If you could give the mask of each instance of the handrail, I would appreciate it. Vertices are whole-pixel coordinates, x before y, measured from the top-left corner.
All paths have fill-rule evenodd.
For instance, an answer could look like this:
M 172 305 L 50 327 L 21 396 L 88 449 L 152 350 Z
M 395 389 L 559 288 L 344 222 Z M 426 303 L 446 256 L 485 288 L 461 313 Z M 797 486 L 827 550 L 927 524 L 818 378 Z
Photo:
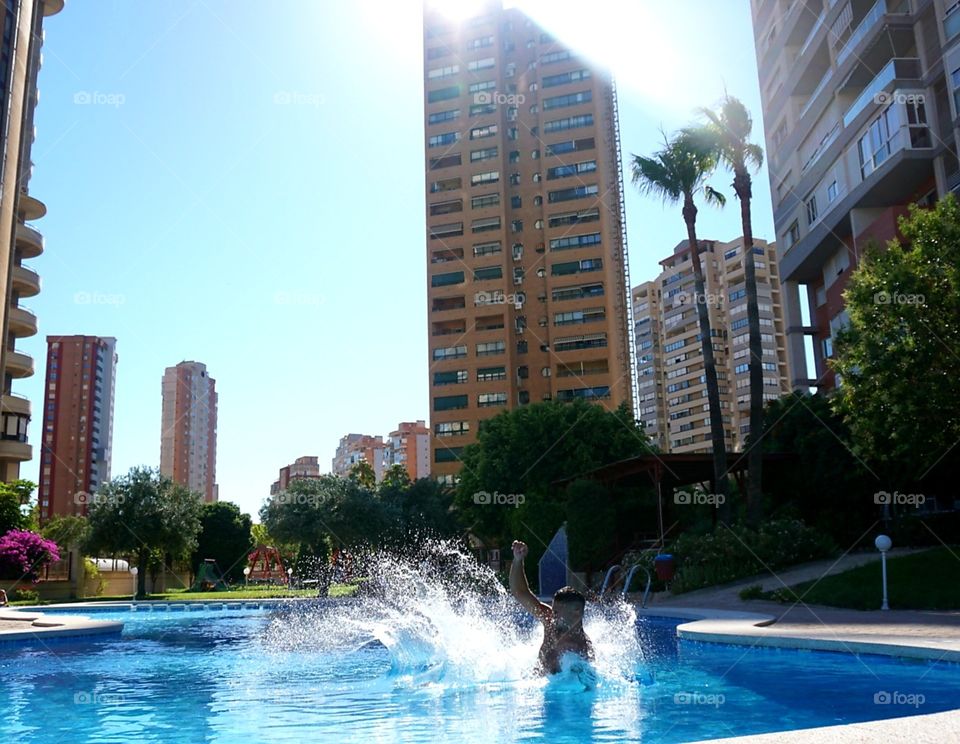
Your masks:
M 652 583 L 652 577 L 648 568 L 643 565 L 638 563 L 631 567 L 627 575 L 622 592 L 622 597 L 626 599 L 631 580 L 638 569 L 642 569 L 646 573 L 647 580 L 641 604 L 641 608 L 646 608 L 646 604 L 648 599 Z
M 621 566 L 618 564 L 609 568 L 606 574 L 600 591 L 599 596 L 601 600 L 606 591 L 613 574 L 621 569 Z

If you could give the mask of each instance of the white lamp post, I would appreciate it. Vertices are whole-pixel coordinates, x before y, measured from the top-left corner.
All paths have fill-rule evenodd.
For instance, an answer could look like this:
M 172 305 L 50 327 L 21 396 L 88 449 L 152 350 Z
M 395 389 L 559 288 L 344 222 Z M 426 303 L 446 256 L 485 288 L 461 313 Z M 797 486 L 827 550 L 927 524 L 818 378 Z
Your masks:
M 133 588 L 132 601 L 135 601 L 137 597 L 137 580 L 139 569 L 135 566 L 130 568 L 130 572 L 133 578 Z
M 287 569 L 288 581 L 288 588 L 292 588 L 292 575 L 293 571 L 292 567 Z
M 892 540 L 886 535 L 879 535 L 875 540 L 875 547 L 881 552 L 882 574 L 883 596 L 881 610 L 889 610 L 887 580 L 886 557 L 887 552 L 892 548 Z
M 244 579 L 245 583 L 245 588 L 248 584 L 248 579 L 251 572 L 251 570 L 249 566 L 247 566 L 243 568 Z

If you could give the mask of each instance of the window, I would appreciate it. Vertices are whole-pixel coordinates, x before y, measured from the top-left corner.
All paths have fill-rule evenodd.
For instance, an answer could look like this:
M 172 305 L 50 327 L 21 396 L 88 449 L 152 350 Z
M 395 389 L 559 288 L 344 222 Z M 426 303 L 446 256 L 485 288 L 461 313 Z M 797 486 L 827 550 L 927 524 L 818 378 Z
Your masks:
M 500 216 L 496 217 L 474 220 L 471 224 L 471 230 L 473 233 L 477 233 L 486 231 L 499 230 L 501 226 Z
M 435 372 L 433 376 L 433 386 L 439 386 L 453 384 L 462 384 L 468 382 L 468 374 L 467 370 L 456 370 L 452 371 Z
M 553 264 L 551 267 L 551 273 L 553 276 L 597 271 L 602 269 L 602 259 L 585 259 L 584 260 Z
M 576 151 L 581 151 L 595 148 L 595 141 L 593 137 L 574 140 L 572 140 L 551 144 L 546 146 L 545 153 L 548 156 L 558 155 Z
M 559 131 L 590 126 L 593 125 L 593 114 L 585 114 L 583 115 L 575 116 L 557 120 L 547 121 L 544 127 L 545 133 L 549 133 Z
M 493 68 L 495 65 L 495 57 L 490 57 L 468 62 L 467 68 L 469 71 L 474 72 L 481 70 Z
M 553 52 L 543 55 L 540 59 L 540 65 L 546 65 L 570 59 L 572 53 L 568 50 L 559 51 Z
M 609 386 L 597 386 L 599 387 L 582 388 L 563 390 L 558 390 L 557 395 L 558 400 L 566 402 L 578 399 L 589 399 L 608 398 L 610 394 Z
M 500 201 L 500 196 L 496 193 L 488 195 L 473 197 L 471 200 L 471 206 L 473 209 L 477 209 L 495 206 L 499 205 Z
M 555 203 L 598 195 L 600 190 L 597 185 L 586 185 L 573 187 L 561 190 L 548 192 L 548 203 Z
M 816 196 L 812 195 L 806 203 L 806 210 L 807 224 L 812 225 L 816 222 L 818 215 Z
M 597 245 L 601 243 L 600 233 L 592 233 L 583 235 L 569 236 L 549 240 L 550 250 L 560 250 L 582 248 Z
M 588 90 L 565 95 L 546 98 L 542 101 L 544 110 L 548 110 L 577 105 L 592 101 L 592 91 Z
M 467 408 L 469 404 L 467 395 L 457 395 L 453 396 L 440 396 L 434 398 L 434 411 L 441 411 Z
M 596 171 L 597 165 L 596 160 L 590 160 L 574 164 L 557 166 L 547 170 L 547 179 L 550 180 Z
M 786 237 L 786 248 L 789 249 L 798 243 L 800 237 L 799 228 L 799 223 L 795 221 L 788 230 Z
M 506 405 L 507 399 L 507 393 L 503 392 L 498 392 L 494 393 L 482 393 L 478 395 L 477 403 L 478 407 L 489 407 Z
M 459 176 L 455 178 L 445 179 L 432 182 L 430 186 L 430 192 L 435 193 L 453 190 L 459 190 L 462 186 L 462 180 Z
M 473 50 L 481 48 L 493 46 L 494 44 L 494 36 L 490 35 L 474 38 L 467 42 L 466 47 L 469 50 Z
M 552 87 L 578 81 L 586 80 L 591 77 L 591 73 L 589 69 L 581 69 L 555 75 L 544 76 L 542 83 L 544 88 Z
M 496 81 L 491 80 L 489 81 L 484 81 L 470 84 L 467 91 L 471 94 L 496 89 Z
M 558 326 L 594 322 L 605 320 L 605 312 L 604 308 L 591 308 L 589 309 L 579 310 L 557 313 L 554 314 L 554 325 Z
M 437 225 L 429 227 L 431 239 L 453 237 L 463 235 L 463 222 L 457 223 L 449 223 L 441 225 Z
M 431 277 L 431 286 L 436 287 L 449 286 L 464 283 L 465 279 L 463 270 L 462 271 L 437 274 Z
M 602 283 L 596 283 L 556 289 L 552 291 L 552 297 L 553 301 L 559 301 L 579 299 L 590 297 L 598 297 L 604 295 L 604 287 Z
M 461 153 L 452 153 L 454 154 L 447 155 L 437 158 L 430 158 L 429 165 L 430 170 L 434 170 L 448 167 L 461 165 Z
M 469 109 L 469 116 L 471 117 L 485 115 L 495 113 L 496 109 L 496 104 L 491 102 L 492 103 L 482 103 L 472 104 Z
M 458 436 L 468 434 L 470 429 L 468 421 L 458 421 L 456 422 L 439 422 L 435 424 L 434 430 L 435 436 L 439 437 Z
M 475 186 L 477 185 L 498 183 L 499 179 L 499 171 L 489 171 L 491 172 L 486 172 L 475 174 L 471 176 L 471 185 Z
M 445 447 L 435 449 L 435 462 L 439 463 L 459 461 L 463 448 L 451 448 Z
M 476 346 L 476 352 L 477 356 L 488 356 L 501 354 L 505 352 L 505 341 L 495 341 L 491 342 L 478 343 Z
M 502 278 L 502 267 L 498 266 L 494 266 L 492 267 L 478 268 L 474 270 L 473 277 L 475 281 L 481 281 Z
M 427 60 L 431 60 L 443 57 L 451 54 L 450 48 L 446 47 L 435 47 L 427 50 L 426 55 Z
M 490 125 L 486 125 L 474 128 L 470 130 L 469 139 L 472 140 L 483 138 L 496 135 L 498 127 L 495 123 Z
M 459 72 L 459 65 L 452 65 L 429 70 L 427 76 L 428 80 L 433 80 L 456 76 Z
M 475 244 L 473 247 L 473 255 L 476 257 L 496 254 L 501 252 L 501 242 L 489 242 L 487 243 Z
M 576 212 L 563 213 L 550 216 L 548 220 L 549 228 L 583 223 L 588 222 L 599 221 L 600 216 L 598 208 L 593 208 Z
M 439 361 L 450 359 L 464 358 L 467 354 L 467 347 L 464 345 L 459 345 L 456 346 L 433 349 L 433 361 Z
M 453 200 L 431 204 L 429 210 L 430 215 L 433 216 L 453 213 L 462 211 L 463 207 L 462 200 Z
M 506 379 L 506 370 L 504 366 L 497 366 L 495 367 L 483 367 L 477 369 L 477 381 L 482 382 L 501 381 Z
M 512 209 L 518 209 L 522 207 L 522 200 L 520 196 L 516 195 L 511 197 L 510 203 Z
M 597 333 L 566 337 L 557 338 L 554 343 L 554 350 L 559 352 L 566 351 L 593 348 L 603 348 L 607 346 L 607 337 L 605 333 Z
M 461 87 L 458 85 L 448 87 L 429 91 L 427 97 L 428 103 L 434 103 L 459 97 L 461 94 Z
M 460 115 L 460 109 L 453 109 L 431 114 L 428 117 L 428 124 L 432 125 L 457 119 Z
M 746 290 L 742 288 L 731 292 L 727 295 L 730 302 L 733 302 L 746 296 Z
M 836 199 L 838 195 L 838 185 L 836 179 L 829 184 L 827 189 L 827 193 L 828 203 L 832 203 Z
M 487 159 L 498 158 L 498 148 L 495 147 L 470 151 L 470 161 L 475 162 Z

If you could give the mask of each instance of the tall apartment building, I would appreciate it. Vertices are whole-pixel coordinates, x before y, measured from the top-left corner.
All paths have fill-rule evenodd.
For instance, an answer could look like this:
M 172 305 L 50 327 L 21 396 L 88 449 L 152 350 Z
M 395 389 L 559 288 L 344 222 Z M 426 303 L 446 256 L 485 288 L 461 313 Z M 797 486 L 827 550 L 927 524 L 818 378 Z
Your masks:
M 209 503 L 218 501 L 218 488 L 216 484 L 217 396 L 214 379 L 210 377 L 204 364 L 192 361 L 185 361 L 165 370 L 162 383 L 161 473 L 175 481 L 202 495 L 204 501 Z
M 671 256 L 660 262 L 663 269 L 659 276 L 632 289 L 639 397 L 639 417 L 651 439 L 662 451 L 674 453 L 709 452 L 711 448 L 711 430 L 703 361 L 703 354 L 688 241 L 682 241 Z M 749 432 L 749 354 L 742 238 L 729 242 L 701 241 L 700 249 L 719 383 L 727 446 L 732 451 L 740 451 Z M 776 246 L 755 238 L 754 245 L 763 354 L 764 400 L 774 400 L 790 391 L 790 379 Z
M 960 85 L 960 8 L 955 0 L 751 0 L 775 221 L 794 386 L 834 387 L 836 381 L 826 362 L 832 354 L 835 334 L 847 321 L 842 295 L 848 276 L 858 263 L 868 240 L 884 242 L 897 235 L 896 221 L 912 201 L 928 205 L 960 184 L 956 131 Z M 815 369 L 807 370 L 804 347 L 811 344 Z M 809 319 L 803 317 L 800 303 L 809 303 Z
M 611 78 L 573 50 L 550 36 L 517 9 L 489 1 L 471 18 L 456 22 L 427 7 L 424 13 L 427 256 L 432 448 L 432 473 L 448 483 L 454 479 L 463 447 L 475 441 L 479 423 L 503 410 L 545 400 L 591 400 L 612 408 L 633 401 L 629 296 L 616 90 Z
M 396 431 L 391 432 L 387 440 L 386 466 L 401 465 L 405 468 L 410 479 L 415 480 L 429 477 L 431 472 L 430 461 L 430 430 L 423 419 L 413 422 L 400 422 Z
M 374 471 L 377 482 L 381 481 L 387 467 L 386 460 L 387 446 L 382 437 L 355 433 L 350 433 L 341 438 L 332 463 L 332 471 L 334 475 L 347 476 L 354 465 L 361 461 L 365 461 L 370 464 Z
M 41 523 L 54 516 L 86 514 L 90 494 L 111 477 L 112 439 L 117 356 L 116 338 L 76 335 L 72 336 L 47 336 L 48 346 L 39 485 L 39 511 Z
M 34 110 L 38 101 L 37 82 L 40 67 L 44 17 L 58 13 L 63 7 L 63 0 L 6 0 L 0 7 L 0 112 L 0 241 L 0 286 L 4 292 L 4 300 L 0 305 L 0 367 L 3 371 L 3 386 L 0 398 L 0 481 L 9 482 L 20 477 L 20 463 L 32 459 L 32 447 L 28 442 L 28 425 L 32 413 L 30 401 L 12 391 L 13 380 L 34 375 L 34 359 L 16 348 L 18 340 L 38 333 L 37 317 L 20 303 L 21 299 L 37 295 L 41 289 L 39 275 L 22 262 L 40 255 L 44 248 L 43 236 L 29 222 L 42 218 L 46 212 L 46 206 L 29 193 L 29 182 L 32 170 L 31 151 L 34 138 Z
M 318 457 L 314 456 L 304 456 L 298 458 L 292 463 L 280 469 L 277 481 L 272 484 L 270 490 L 270 494 L 274 495 L 286 489 L 291 481 L 300 478 L 320 478 L 320 469 Z

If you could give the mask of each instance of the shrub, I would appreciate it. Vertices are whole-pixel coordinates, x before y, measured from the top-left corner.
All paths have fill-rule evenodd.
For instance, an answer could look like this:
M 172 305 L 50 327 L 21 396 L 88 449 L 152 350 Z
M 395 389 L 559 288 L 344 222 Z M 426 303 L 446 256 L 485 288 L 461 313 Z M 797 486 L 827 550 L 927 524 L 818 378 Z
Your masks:
M 742 589 L 739 593 L 739 597 L 744 600 L 760 599 L 763 598 L 764 594 L 761 584 L 754 584 Z
M 0 578 L 24 579 L 35 583 L 39 582 L 39 572 L 45 566 L 60 559 L 59 550 L 56 544 L 33 532 L 22 530 L 11 530 L 0 538 Z
M 804 525 L 800 520 L 782 519 L 770 521 L 755 529 L 739 525 L 731 526 L 721 525 L 711 532 L 703 535 L 685 534 L 678 538 L 671 548 L 677 559 L 678 569 L 671 587 L 674 594 L 729 582 L 786 566 L 827 557 L 836 551 L 832 538 Z
M 11 599 L 11 601 L 19 602 L 23 602 L 31 604 L 37 604 L 40 599 L 39 593 L 37 591 L 28 589 L 20 589 L 13 592 Z

